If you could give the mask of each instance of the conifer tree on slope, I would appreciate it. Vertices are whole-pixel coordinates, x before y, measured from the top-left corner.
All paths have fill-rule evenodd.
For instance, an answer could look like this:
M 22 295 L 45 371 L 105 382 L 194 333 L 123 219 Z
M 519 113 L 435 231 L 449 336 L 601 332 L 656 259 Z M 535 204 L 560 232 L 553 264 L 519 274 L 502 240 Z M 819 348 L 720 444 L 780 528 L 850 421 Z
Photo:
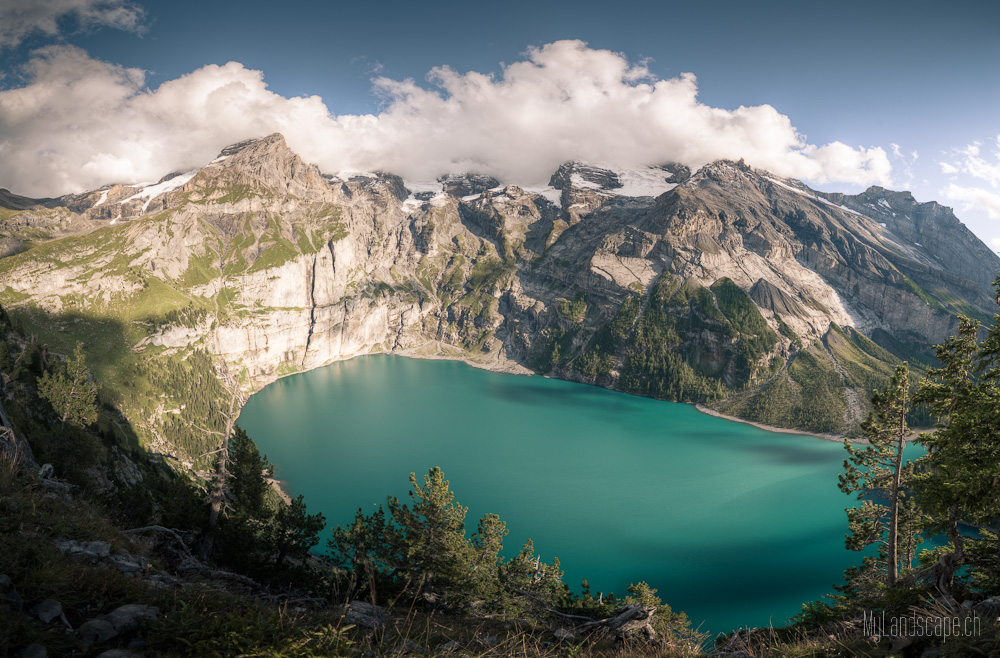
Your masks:
M 889 587 L 895 587 L 900 570 L 899 546 L 912 544 L 912 538 L 908 536 L 900 540 L 900 529 L 904 530 L 908 535 L 913 532 L 912 518 L 916 513 L 915 507 L 906 497 L 905 485 L 913 473 L 913 462 L 903 460 L 903 452 L 909 432 L 906 417 L 911 405 L 907 363 L 899 365 L 886 388 L 874 394 L 872 400 L 873 409 L 862 427 L 863 435 L 870 444 L 860 449 L 845 440 L 845 447 L 849 455 L 844 464 L 845 472 L 839 476 L 839 488 L 846 493 L 856 493 L 863 502 L 860 506 L 846 509 L 850 532 L 845 541 L 849 549 L 861 551 L 875 543 L 879 548 L 879 557 L 870 563 L 879 571 L 885 572 L 884 583 Z
M 68 422 L 82 426 L 90 425 L 97 420 L 98 414 L 96 388 L 90 378 L 89 370 L 87 369 L 81 343 L 77 343 L 73 355 L 66 361 L 66 373 L 51 374 L 47 372 L 37 379 L 39 395 L 48 401 L 59 415 L 62 423 Z
M 919 502 L 932 520 L 929 529 L 946 533 L 951 543 L 951 553 L 939 555 L 941 570 L 937 577 L 938 589 L 950 594 L 956 570 L 966 561 L 966 544 L 970 541 L 959 530 L 962 521 L 985 525 L 995 523 L 1000 515 L 1000 322 L 995 321 L 985 341 L 979 342 L 980 325 L 978 321 L 961 316 L 959 333 L 937 348 L 936 355 L 942 366 L 929 370 L 916 399 L 929 404 L 933 415 L 938 418 L 936 433 L 921 435 L 921 442 L 927 449 L 927 455 L 920 460 L 922 471 L 915 481 Z M 1000 545 L 996 545 L 992 565 L 972 565 L 973 576 L 984 567 L 996 576 L 1000 574 Z
M 535 553 L 530 538 L 515 556 L 506 561 L 502 555 L 503 541 L 507 534 L 506 524 L 496 514 L 484 514 L 471 538 L 466 538 L 464 521 L 467 509 L 455 502 L 453 493 L 440 468 L 431 468 L 420 485 L 414 473 L 410 474 L 410 505 L 403 504 L 395 497 L 388 498 L 388 514 L 382 506 L 367 516 L 359 509 L 352 524 L 336 528 L 328 544 L 335 562 L 351 571 L 351 579 L 348 588 L 352 596 L 358 596 L 366 587 L 372 595 L 375 583 L 392 583 L 404 591 L 412 586 L 426 599 L 459 608 L 476 600 L 481 609 L 507 616 L 520 614 L 530 605 L 541 603 L 551 606 L 554 594 L 562 586 L 558 559 L 547 565 Z
M 474 561 L 465 534 L 464 520 L 468 509 L 456 503 L 440 468 L 434 467 L 424 477 L 423 487 L 418 483 L 415 473 L 410 473 L 410 483 L 413 488 L 409 493 L 410 506 L 403 504 L 395 497 L 389 498 L 388 505 L 391 516 L 401 528 L 406 539 L 406 552 L 403 570 L 414 577 L 420 576 L 425 591 L 434 592 L 434 586 L 464 585 L 469 577 L 469 565 Z
M 998 529 L 995 538 L 994 554 L 988 569 L 992 574 L 993 588 L 1000 588 L 1000 314 L 995 314 L 993 324 L 981 346 L 979 367 L 981 374 L 982 392 L 981 390 L 979 420 L 982 426 L 975 452 L 979 474 L 978 482 L 982 488 L 976 493 L 979 503 L 977 512 L 978 520 L 982 525 L 989 524 Z M 1000 308 L 1000 275 L 993 284 L 997 292 L 996 303 Z

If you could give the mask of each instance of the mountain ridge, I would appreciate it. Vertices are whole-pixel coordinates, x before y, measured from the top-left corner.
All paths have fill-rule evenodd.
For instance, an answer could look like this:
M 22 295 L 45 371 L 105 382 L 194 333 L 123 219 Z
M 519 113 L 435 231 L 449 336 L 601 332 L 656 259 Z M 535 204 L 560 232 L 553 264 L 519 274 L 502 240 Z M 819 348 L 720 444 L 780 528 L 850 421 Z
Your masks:
M 870 391 L 886 378 L 896 360 L 923 354 L 953 332 L 955 312 L 988 318 L 994 303 L 989 287 L 1000 261 L 943 206 L 875 188 L 854 196 L 822 193 L 730 160 L 711 163 L 694 172 L 671 165 L 637 172 L 569 162 L 552 175 L 549 188 L 520 187 L 475 174 L 446 176 L 433 183 L 413 183 L 383 172 L 332 176 L 305 162 L 275 134 L 233 145 L 204 167 L 140 186 L 115 185 L 55 200 L 34 201 L 4 193 L 0 200 L 7 257 L 0 259 L 0 302 L 29 322 L 49 321 L 56 329 L 39 331 L 58 350 L 80 337 L 104 364 L 106 380 L 130 368 L 141 379 L 156 371 L 154 357 L 181 363 L 194 351 L 207 351 L 233 384 L 248 393 L 285 374 L 365 353 L 384 352 L 463 359 L 481 367 L 548 374 L 655 397 L 703 403 L 749 420 L 813 431 L 855 432 Z M 163 409 L 182 408 L 184 399 L 161 401 L 152 389 L 130 409 L 149 444 L 194 458 L 195 433 L 180 433 Z M 101 322 L 120 322 L 122 334 L 98 350 Z M 809 415 L 810 398 L 824 400 L 823 413 Z M 667 188 L 657 196 L 626 195 L 656 186 Z M 934 231 L 938 243 L 913 241 Z

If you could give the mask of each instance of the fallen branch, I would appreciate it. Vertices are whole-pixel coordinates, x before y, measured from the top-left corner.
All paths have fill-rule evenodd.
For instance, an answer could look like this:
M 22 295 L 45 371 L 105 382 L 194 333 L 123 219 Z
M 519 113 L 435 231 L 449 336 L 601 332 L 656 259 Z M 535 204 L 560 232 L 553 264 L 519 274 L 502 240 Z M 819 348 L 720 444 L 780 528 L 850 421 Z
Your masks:
M 279 598 L 268 593 L 264 587 L 250 578 L 236 573 L 213 569 L 200 562 L 193 554 L 177 531 L 163 526 L 153 525 L 123 531 L 123 534 L 137 534 L 145 532 L 156 532 L 166 534 L 174 538 L 184 552 L 186 558 L 178 568 L 183 571 L 195 571 L 205 577 L 213 579 L 234 581 L 255 589 L 261 594 L 272 599 Z
M 652 618 L 656 611 L 655 607 L 642 605 L 638 603 L 631 603 L 615 610 L 612 617 L 600 620 L 593 620 L 576 627 L 578 631 L 587 632 L 601 629 L 610 631 L 620 640 L 624 640 L 625 636 L 637 632 L 642 632 L 648 641 L 656 637 L 656 633 L 652 626 Z
M 585 616 L 566 614 L 550 608 L 545 608 L 544 610 L 549 613 L 553 614 L 566 619 L 577 620 L 582 620 L 587 622 L 591 622 L 595 621 L 594 618 Z M 599 621 L 608 621 L 607 619 Z
M 176 530 L 157 525 L 153 525 L 134 529 L 124 530 L 122 534 L 138 534 L 146 532 L 158 532 L 167 534 L 174 538 L 187 556 L 194 560 L 193 555 L 183 539 Z

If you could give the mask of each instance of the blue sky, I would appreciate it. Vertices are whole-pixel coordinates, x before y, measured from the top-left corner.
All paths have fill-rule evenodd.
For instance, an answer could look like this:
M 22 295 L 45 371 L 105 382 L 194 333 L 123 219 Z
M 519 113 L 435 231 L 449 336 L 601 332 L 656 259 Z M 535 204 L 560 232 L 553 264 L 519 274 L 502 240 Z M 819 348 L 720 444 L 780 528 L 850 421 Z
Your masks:
M 226 141 L 279 127 L 302 155 L 325 168 L 385 168 L 417 177 L 447 168 L 477 168 L 525 182 L 563 156 L 640 162 L 659 157 L 697 163 L 708 158 L 747 156 L 747 161 L 829 190 L 859 191 L 871 183 L 912 190 L 919 201 L 936 200 L 951 206 L 980 237 L 1000 248 L 1000 4 L 977 2 L 927 3 L 683 2 L 468 3 L 192 2 L 129 2 L 125 0 L 5 0 L 0 10 L 0 157 L 0 186 L 28 194 L 60 194 L 119 180 L 154 179 L 168 171 L 196 165 Z M 429 81 L 428 72 L 444 65 L 453 71 Z M 606 100 L 588 98 L 595 88 Z

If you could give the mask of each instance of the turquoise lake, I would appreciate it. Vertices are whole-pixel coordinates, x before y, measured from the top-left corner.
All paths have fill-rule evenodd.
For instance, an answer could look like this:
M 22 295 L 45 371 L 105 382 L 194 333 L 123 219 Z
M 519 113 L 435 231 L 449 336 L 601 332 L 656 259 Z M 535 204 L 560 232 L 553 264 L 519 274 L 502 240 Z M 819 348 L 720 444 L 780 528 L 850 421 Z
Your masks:
M 421 360 L 379 355 L 361 357 L 279 380 L 250 398 L 238 421 L 275 465 L 276 474 L 291 495 L 304 494 L 311 512 L 322 511 L 330 526 L 350 522 L 359 507 L 369 513 L 390 494 L 406 498 L 409 472 L 423 476 L 432 466 L 441 466 L 459 502 L 469 508 L 466 524 L 470 535 L 482 513 L 495 512 L 508 524 L 507 553 L 512 553 L 530 536 L 544 561 L 559 557 L 569 586 L 578 593 L 581 579 L 588 578 L 593 592 L 624 594 L 629 583 L 647 580 L 665 601 L 714 633 L 746 626 L 781 625 L 806 602 L 831 592 L 846 567 L 857 563 L 860 556 L 844 549 L 845 508 L 852 500 L 836 488 L 845 453 L 841 444 L 801 435 L 775 433 L 699 413 L 693 406 L 652 400 L 552 379 L 501 374 L 475 369 L 461 362 Z

